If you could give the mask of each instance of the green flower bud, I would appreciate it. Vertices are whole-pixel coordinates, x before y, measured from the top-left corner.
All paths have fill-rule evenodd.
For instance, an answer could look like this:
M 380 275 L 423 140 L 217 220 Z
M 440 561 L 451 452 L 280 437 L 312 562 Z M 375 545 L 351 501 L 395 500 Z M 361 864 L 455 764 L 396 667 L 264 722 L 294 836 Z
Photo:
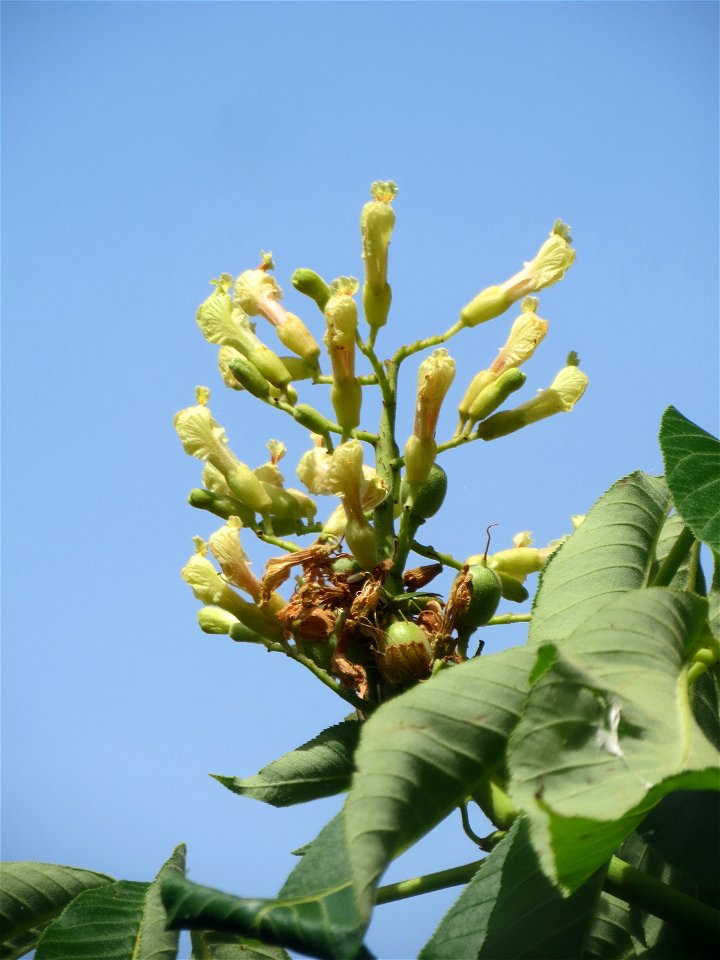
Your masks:
M 211 634 L 223 634 L 228 635 L 232 627 L 240 622 L 235 616 L 219 607 L 213 606 L 205 606 L 200 609 L 197 614 L 198 622 L 201 630 L 206 633 Z
M 306 360 L 298 356 L 282 356 L 279 358 L 289 373 L 292 381 L 300 381 L 314 378 L 317 372 L 317 364 Z
M 339 426 L 330 422 L 319 411 L 307 404 L 297 404 L 293 412 L 294 419 L 313 433 L 325 437 L 335 426 L 340 433 L 341 432 Z
M 191 506 L 205 510 L 224 519 L 229 519 L 232 515 L 240 518 L 245 526 L 255 527 L 255 512 L 245 504 L 234 498 L 217 494 L 207 490 L 196 488 L 190 491 L 188 500 Z
M 488 562 L 490 567 L 500 573 L 504 573 L 517 578 L 539 571 L 543 567 L 543 561 L 539 548 L 527 547 L 517 547 L 497 552 L 490 557 Z
M 416 682 L 429 676 L 433 657 L 432 650 L 428 637 L 424 630 L 414 622 L 400 620 L 390 624 L 385 632 L 378 637 L 375 653 L 378 668 L 386 681 L 394 685 L 400 686 Z
M 233 641 L 238 642 L 253 643 L 257 644 L 263 642 L 263 638 L 256 632 L 247 627 L 244 623 L 238 622 L 233 624 L 229 632 L 230 637 Z
M 520 603 L 526 601 L 529 597 L 529 593 L 520 580 L 500 570 L 495 570 L 500 580 L 502 597 L 513 602 Z
M 504 436 L 516 431 L 527 425 L 561 412 L 569 412 L 584 393 L 588 383 L 588 377 L 576 366 L 569 366 L 562 369 L 548 389 L 540 391 L 537 396 L 515 409 L 498 413 L 481 423 L 477 430 L 479 436 L 486 441 Z
M 482 291 L 461 310 L 460 319 L 464 327 L 471 328 L 497 317 L 506 311 L 512 305 L 513 301 L 509 294 L 499 286 L 491 286 Z
M 516 368 L 510 368 L 498 376 L 494 382 L 481 391 L 473 401 L 468 411 L 468 422 L 466 426 L 466 432 L 470 429 L 472 424 L 485 419 L 492 413 L 514 392 L 521 388 L 526 380 L 526 375 L 520 370 Z
M 330 295 L 330 289 L 323 279 L 316 272 L 306 268 L 300 268 L 293 273 L 291 277 L 291 282 L 295 288 L 300 292 L 314 300 L 321 311 L 324 311 L 328 299 Z
M 255 365 L 243 356 L 239 354 L 228 361 L 228 366 L 231 374 L 242 387 L 254 396 L 265 401 L 269 401 L 273 395 L 277 396 L 277 388 L 273 389 L 270 383 L 260 372 Z

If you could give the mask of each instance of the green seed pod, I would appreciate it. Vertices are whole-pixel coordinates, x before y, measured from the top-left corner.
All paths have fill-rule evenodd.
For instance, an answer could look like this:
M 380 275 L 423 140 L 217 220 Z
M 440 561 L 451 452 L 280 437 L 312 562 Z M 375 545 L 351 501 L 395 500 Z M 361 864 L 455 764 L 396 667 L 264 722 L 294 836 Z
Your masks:
M 471 328 L 489 320 L 498 317 L 508 309 L 514 301 L 501 286 L 491 286 L 482 291 L 468 304 L 461 311 L 460 318 L 464 327 Z
M 500 577 L 493 570 L 480 563 L 470 566 L 469 571 L 472 579 L 471 584 L 471 598 L 469 606 L 457 621 L 457 626 L 464 629 L 474 629 L 485 625 L 495 613 L 500 602 L 502 589 Z
M 501 583 L 501 591 L 503 598 L 520 604 L 529 598 L 529 593 L 522 582 L 500 570 L 493 571 L 498 575 Z
M 360 566 L 356 560 L 353 557 L 343 556 L 335 560 L 332 565 L 332 569 L 335 574 L 342 575 L 351 575 L 360 571 Z
M 356 378 L 348 381 L 333 382 L 331 389 L 331 400 L 338 424 L 342 428 L 344 436 L 359 425 L 362 400 L 362 386 Z
M 319 274 L 312 270 L 307 268 L 300 268 L 293 273 L 290 279 L 295 289 L 314 300 L 321 311 L 324 311 L 325 306 L 330 295 L 329 287 Z
M 447 491 L 447 476 L 443 468 L 435 462 L 430 469 L 428 476 L 425 482 L 416 493 L 411 510 L 412 516 L 425 520 L 435 515 L 440 509 L 444 501 Z M 405 503 L 409 493 L 408 483 L 404 480 L 401 489 L 401 503 Z
M 252 395 L 262 400 L 269 400 L 272 392 L 271 384 L 260 372 L 252 362 L 241 356 L 237 356 L 228 363 L 230 371 L 240 384 Z
M 415 622 L 399 620 L 390 624 L 377 644 L 376 657 L 378 668 L 385 680 L 394 685 L 405 685 L 425 678 L 429 675 L 432 661 L 432 650 L 427 634 Z
M 244 503 L 234 498 L 216 494 L 202 488 L 196 488 L 190 491 L 188 499 L 189 504 L 196 508 L 206 510 L 211 513 L 226 520 L 233 516 L 239 517 L 244 526 L 255 527 L 255 512 Z

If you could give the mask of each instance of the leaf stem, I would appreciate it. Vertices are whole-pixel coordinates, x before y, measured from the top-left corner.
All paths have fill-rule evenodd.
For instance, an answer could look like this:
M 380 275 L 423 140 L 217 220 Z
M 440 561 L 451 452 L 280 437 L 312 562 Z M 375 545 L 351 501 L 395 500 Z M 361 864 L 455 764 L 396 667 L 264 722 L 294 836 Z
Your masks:
M 485 626 L 490 626 L 517 623 L 524 623 L 531 622 L 532 618 L 532 613 L 526 613 L 522 614 L 504 614 L 491 618 Z
M 376 904 L 380 905 L 450 887 L 467 883 L 484 863 L 483 859 L 445 870 L 409 879 L 381 887 L 376 892 Z
M 695 539 L 689 528 L 684 526 L 649 586 L 656 587 L 668 586 L 688 554 Z
M 604 887 L 611 894 L 633 905 L 637 905 L 652 914 L 678 927 L 694 939 L 699 936 L 710 945 L 716 946 L 720 924 L 720 911 L 653 878 L 613 855 L 610 861 Z

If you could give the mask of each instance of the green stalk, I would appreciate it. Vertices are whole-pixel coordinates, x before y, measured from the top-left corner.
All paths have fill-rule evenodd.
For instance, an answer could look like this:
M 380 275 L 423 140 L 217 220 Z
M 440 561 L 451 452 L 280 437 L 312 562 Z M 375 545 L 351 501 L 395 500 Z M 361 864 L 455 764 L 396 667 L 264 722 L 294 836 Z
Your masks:
M 664 587 L 669 585 L 690 551 L 695 539 L 692 532 L 685 526 L 672 547 L 649 586 L 656 587 Z
M 670 923 L 686 933 L 693 940 L 700 938 L 707 941 L 708 945 L 717 947 L 720 930 L 720 911 L 651 877 L 622 860 L 613 856 L 610 861 L 604 887 L 609 893 Z
M 392 359 L 398 365 L 406 358 L 416 353 L 434 346 L 444 343 L 457 333 L 464 328 L 463 323 L 459 321 L 442 334 L 430 337 L 402 347 L 396 352 Z
M 403 899 L 466 883 L 473 877 L 485 860 L 478 860 L 463 865 L 391 884 L 379 888 L 376 892 L 376 904 L 378 905 Z
M 486 625 L 486 626 L 490 626 L 517 623 L 524 623 L 531 622 L 533 614 L 527 613 L 525 614 L 505 614 L 496 616 L 490 619 Z
M 462 570 L 464 566 L 462 562 L 457 560 L 450 555 L 441 553 L 431 546 L 420 544 L 417 540 L 412 540 L 412 550 L 421 556 L 431 559 L 458 570 Z
M 383 371 L 372 349 L 363 344 L 361 348 L 366 354 L 375 368 L 380 368 L 379 381 L 383 398 L 383 403 L 378 440 L 376 448 L 376 468 L 378 475 L 387 484 L 388 496 L 374 511 L 374 522 L 379 561 L 393 556 L 395 547 L 394 507 L 397 470 L 392 465 L 399 452 L 395 439 L 396 400 L 397 394 L 397 365 L 391 361 L 387 361 L 387 372 Z M 393 593 L 400 593 L 401 585 L 395 576 L 388 577 L 388 589 Z

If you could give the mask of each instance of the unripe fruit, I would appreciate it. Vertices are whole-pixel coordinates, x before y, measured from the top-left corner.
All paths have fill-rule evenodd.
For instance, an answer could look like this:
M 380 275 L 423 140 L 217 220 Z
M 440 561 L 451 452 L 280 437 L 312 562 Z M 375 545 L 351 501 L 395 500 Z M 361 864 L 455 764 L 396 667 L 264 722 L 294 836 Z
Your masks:
M 335 574 L 340 575 L 351 575 L 360 571 L 360 566 L 356 560 L 352 557 L 345 556 L 341 556 L 332 563 L 332 569 Z
M 435 463 L 430 469 L 427 479 L 416 492 L 411 511 L 413 516 L 424 520 L 434 516 L 442 506 L 447 492 L 447 475 L 442 467 Z M 409 492 L 407 482 L 403 481 L 401 489 L 401 504 L 406 502 Z
M 378 643 L 377 650 L 377 658 L 378 668 L 385 680 L 395 685 L 401 685 L 425 678 L 429 675 L 432 658 L 432 651 L 428 637 L 424 630 L 412 621 L 399 620 L 389 625 Z
M 495 613 L 500 602 L 502 590 L 500 579 L 496 573 L 480 562 L 470 567 L 469 572 L 471 576 L 471 597 L 469 606 L 457 620 L 457 626 L 466 629 L 473 629 L 486 625 Z

